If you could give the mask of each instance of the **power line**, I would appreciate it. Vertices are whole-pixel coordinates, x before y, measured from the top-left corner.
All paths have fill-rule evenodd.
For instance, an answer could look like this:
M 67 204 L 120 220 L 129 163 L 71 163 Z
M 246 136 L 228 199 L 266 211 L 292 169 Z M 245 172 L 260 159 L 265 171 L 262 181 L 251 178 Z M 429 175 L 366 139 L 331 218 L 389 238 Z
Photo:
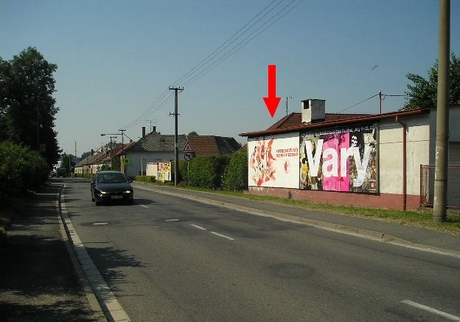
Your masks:
M 260 34 L 268 28 L 286 14 L 294 8 L 292 8 L 281 15 L 281 13 L 287 9 L 290 5 L 297 1 L 293 0 L 292 1 L 275 14 L 255 30 L 224 54 L 202 70 L 197 74 L 187 81 L 186 80 L 186 84 L 195 80 L 207 72 L 218 64 L 222 62 L 228 58 L 253 40 Z
M 298 0 L 292 0 L 287 4 L 276 12 L 265 21 L 260 26 L 256 27 L 263 19 L 280 5 L 280 4 L 286 0 L 279 0 L 271 9 L 270 7 L 275 2 L 274 0 L 232 36 L 210 55 L 202 63 L 198 64 L 200 68 L 195 68 L 196 73 L 191 73 L 185 77 L 180 78 L 176 83 L 180 81 L 185 85 L 195 80 L 226 59 L 235 53 L 240 49 L 249 43 L 274 23 L 294 8 L 294 5 L 290 10 L 286 10 Z M 252 32 L 251 28 L 256 28 Z M 243 40 L 239 40 L 244 36 Z
M 205 65 L 221 52 L 227 48 L 245 33 L 246 31 L 243 32 L 252 22 L 272 5 L 276 0 L 274 0 L 269 4 L 261 11 L 247 23 L 236 32 L 217 48 L 207 56 L 199 63 L 196 65 L 185 74 L 177 80 L 174 84 L 176 83 L 183 82 L 190 75 L 200 68 Z M 272 8 L 270 11 L 274 9 Z
M 337 113 L 342 113 L 367 101 L 377 96 L 379 96 L 380 100 L 380 113 L 382 113 L 381 108 L 382 110 L 381 102 L 383 99 L 384 101 L 386 97 L 401 97 L 408 96 L 405 94 L 384 94 L 381 92 L 379 92 L 363 100 L 344 109 Z
M 339 114 L 344 112 L 350 109 L 367 101 L 379 95 L 379 93 L 375 94 L 369 97 L 368 98 L 361 101 L 342 110 L 343 111 L 338 112 Z
M 295 4 L 300 0 L 273 0 L 236 32 L 223 43 L 201 61 L 173 83 L 172 86 L 174 87 L 179 83 L 186 85 L 194 81 L 208 72 L 214 67 L 232 55 L 240 49 L 245 46 L 273 24 L 295 8 Z M 141 115 L 123 128 L 130 128 L 139 123 L 155 111 L 159 110 L 167 104 L 173 97 L 172 93 L 166 89 Z M 278 8 L 283 2 L 284 2 L 284 7 Z

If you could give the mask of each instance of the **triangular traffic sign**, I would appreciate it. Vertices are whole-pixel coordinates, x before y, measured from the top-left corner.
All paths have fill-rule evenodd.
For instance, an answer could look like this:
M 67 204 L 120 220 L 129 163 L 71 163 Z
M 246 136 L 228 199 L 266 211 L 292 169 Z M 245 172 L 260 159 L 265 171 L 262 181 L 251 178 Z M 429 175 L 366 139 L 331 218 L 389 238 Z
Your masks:
M 183 150 L 182 150 L 184 153 L 189 152 L 194 152 L 194 151 L 189 142 L 187 141 L 185 145 L 184 146 Z

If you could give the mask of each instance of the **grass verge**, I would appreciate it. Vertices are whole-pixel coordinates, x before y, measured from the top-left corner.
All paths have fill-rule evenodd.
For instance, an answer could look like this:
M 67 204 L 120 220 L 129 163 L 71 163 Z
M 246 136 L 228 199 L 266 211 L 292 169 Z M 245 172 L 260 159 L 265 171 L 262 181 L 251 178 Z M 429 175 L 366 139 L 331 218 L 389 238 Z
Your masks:
M 403 225 L 408 225 L 426 228 L 456 235 L 460 235 L 460 210 L 448 210 L 446 221 L 441 223 L 437 223 L 433 222 L 432 208 L 422 208 L 416 211 L 405 211 L 385 209 L 365 208 L 346 206 L 337 206 L 277 197 L 256 195 L 242 192 L 218 191 L 194 187 L 182 186 L 180 188 L 220 194 L 254 200 L 277 203 L 295 207 L 299 207 L 312 210 L 371 219 L 394 222 Z M 152 183 L 156 185 L 169 185 L 165 184 Z

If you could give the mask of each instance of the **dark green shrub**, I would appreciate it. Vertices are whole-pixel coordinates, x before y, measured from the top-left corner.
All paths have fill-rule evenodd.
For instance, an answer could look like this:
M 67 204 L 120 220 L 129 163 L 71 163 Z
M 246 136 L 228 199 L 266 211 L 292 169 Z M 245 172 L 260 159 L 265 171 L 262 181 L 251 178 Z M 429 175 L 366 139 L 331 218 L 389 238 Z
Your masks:
M 242 191 L 248 189 L 248 167 L 247 152 L 243 152 L 239 153 L 236 153 L 232 155 L 229 165 L 224 175 L 223 182 L 223 189 L 231 191 Z
M 135 179 L 136 181 L 150 183 L 155 183 L 156 181 L 156 177 L 154 176 L 136 176 Z
M 183 180 L 189 184 L 187 185 L 210 189 L 221 189 L 222 178 L 230 159 L 228 156 L 202 156 L 200 157 L 196 157 L 187 163 L 186 161 L 181 161 L 179 169 Z
M 31 150 L 27 147 L 14 144 L 10 142 L 2 142 L 0 145 L 0 193 L 9 195 L 13 195 L 19 193 L 29 190 L 36 190 L 40 186 L 46 183 L 48 179 L 50 170 L 47 165 L 46 161 L 38 152 Z

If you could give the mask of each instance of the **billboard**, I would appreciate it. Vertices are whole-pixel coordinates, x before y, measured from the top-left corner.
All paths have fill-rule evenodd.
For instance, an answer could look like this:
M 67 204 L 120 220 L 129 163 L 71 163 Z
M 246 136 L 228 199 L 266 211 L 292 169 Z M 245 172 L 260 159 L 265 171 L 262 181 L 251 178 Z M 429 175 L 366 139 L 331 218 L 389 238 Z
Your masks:
M 342 127 L 301 132 L 299 139 L 299 151 L 300 177 L 299 188 L 310 190 L 339 191 L 347 192 L 378 193 L 377 138 L 377 124 L 367 124 L 362 126 Z
M 298 189 L 299 168 L 298 164 L 299 160 L 299 139 L 298 135 L 289 134 L 254 138 L 248 138 L 248 181 L 249 186 L 269 187 L 277 187 L 294 188 Z

